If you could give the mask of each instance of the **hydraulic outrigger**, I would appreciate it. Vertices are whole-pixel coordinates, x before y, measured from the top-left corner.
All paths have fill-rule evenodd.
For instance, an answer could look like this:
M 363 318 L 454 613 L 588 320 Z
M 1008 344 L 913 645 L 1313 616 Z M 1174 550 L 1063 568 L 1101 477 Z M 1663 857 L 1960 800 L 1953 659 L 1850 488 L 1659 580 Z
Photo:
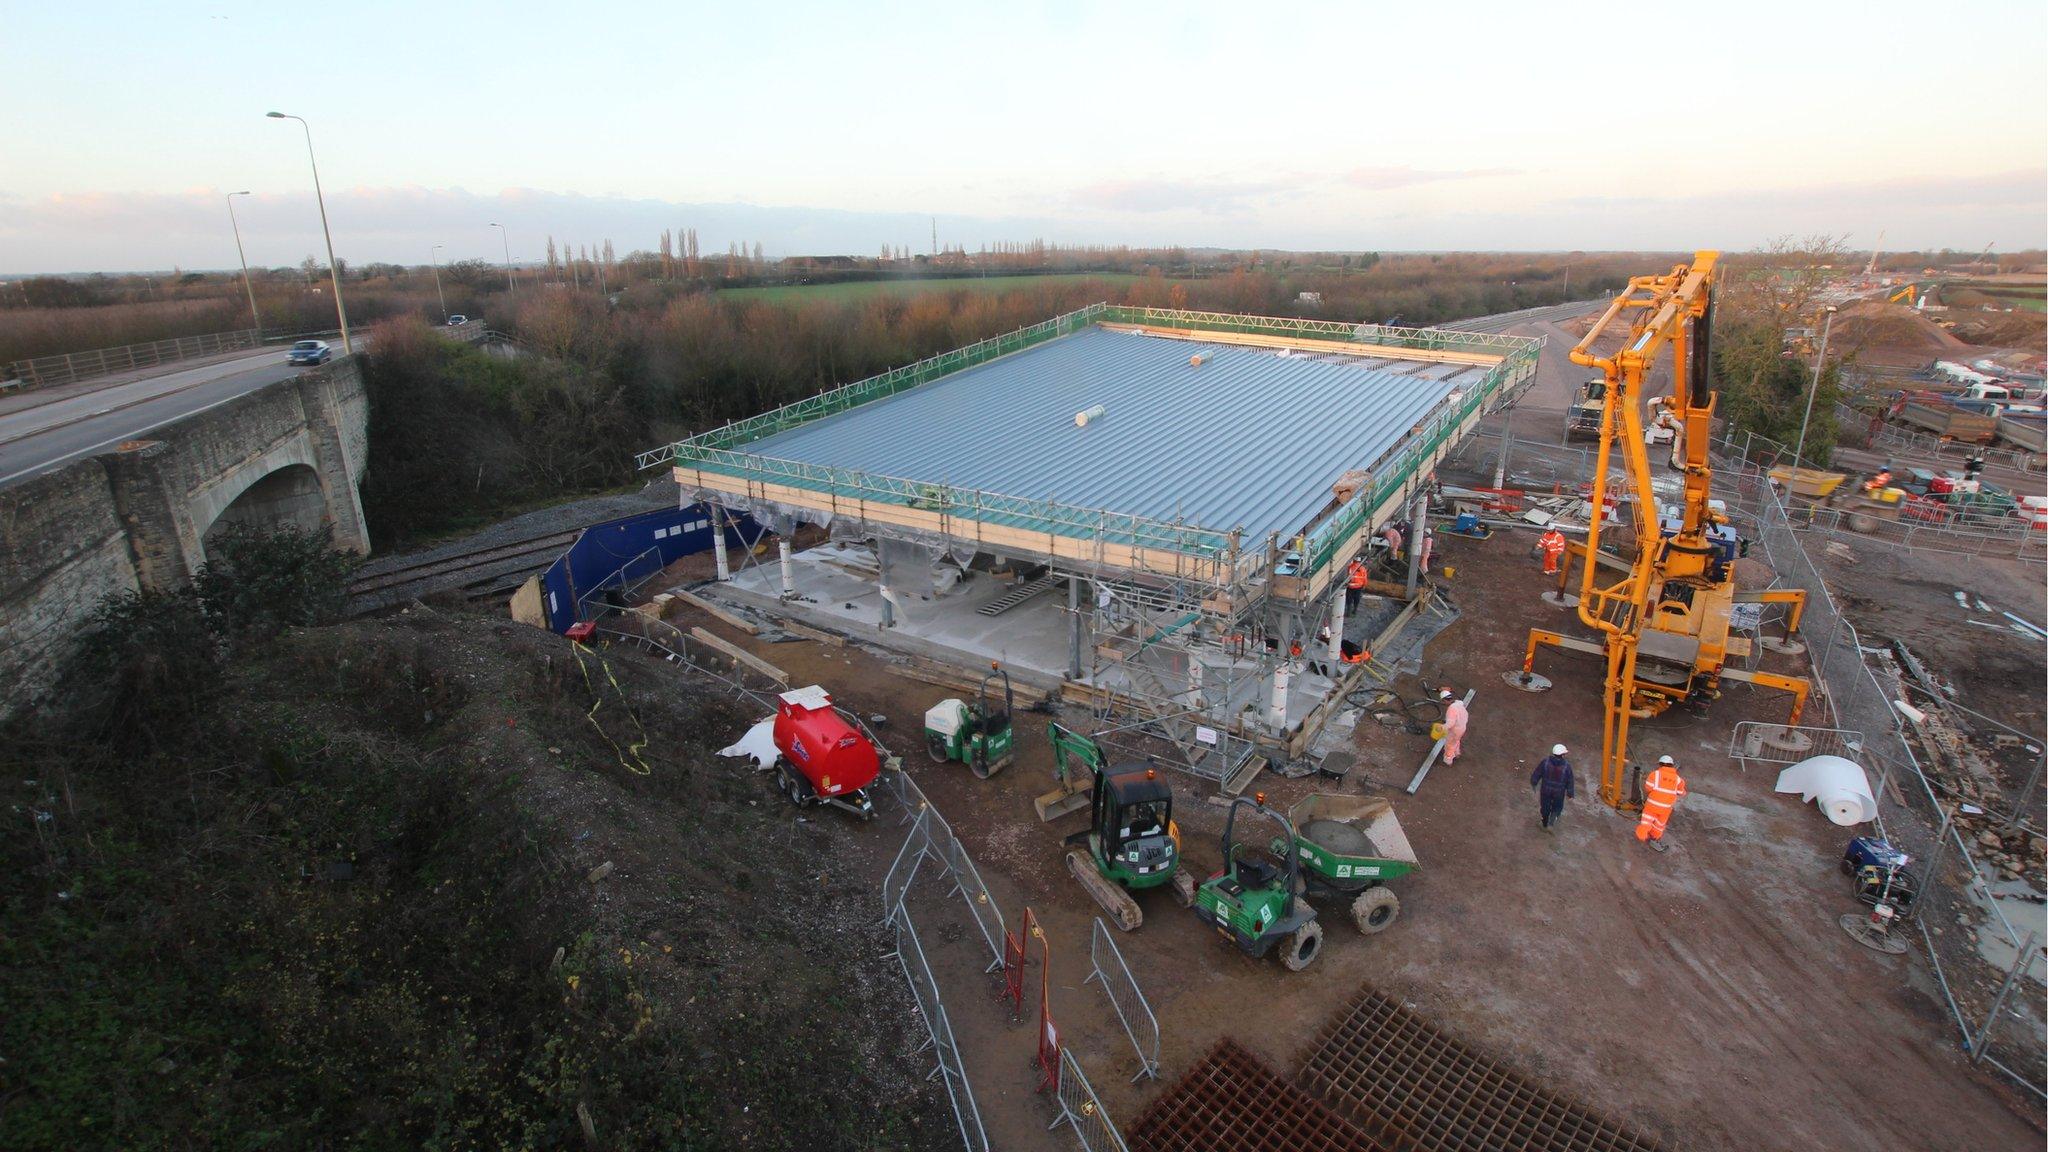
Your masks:
M 1590 502 L 1593 512 L 1586 541 L 1567 545 L 1581 565 L 1577 610 L 1581 621 L 1604 635 L 1599 643 L 1532 628 L 1523 670 L 1531 673 L 1540 644 L 1599 654 L 1606 658 L 1600 795 L 1613 808 L 1632 809 L 1641 806 L 1627 789 L 1627 747 L 1630 718 L 1654 716 L 1679 701 L 1716 699 L 1722 679 L 1744 681 L 1793 694 L 1790 723 L 1797 724 L 1811 686 L 1805 679 L 1726 666 L 1727 656 L 1746 654 L 1747 640 L 1728 637 L 1731 607 L 1738 602 L 1787 604 L 1787 635 L 1796 633 L 1806 597 L 1802 589 L 1737 593 L 1734 562 L 1741 550 L 1725 516 L 1711 507 L 1709 447 L 1716 395 L 1708 388 L 1713 285 L 1719 252 L 1702 251 L 1667 275 L 1635 277 L 1569 354 L 1576 364 L 1601 369 L 1606 383 Z M 1672 348 L 1673 393 L 1661 400 L 1660 420 L 1678 425 L 1684 481 L 1683 504 L 1676 518 L 1660 518 L 1643 433 L 1641 390 L 1665 345 Z M 1610 461 L 1618 443 L 1634 501 L 1634 556 L 1628 559 L 1600 549 Z M 1624 311 L 1635 314 L 1626 343 L 1611 356 L 1597 357 L 1589 349 Z M 1602 566 L 1622 572 L 1612 583 L 1599 583 Z M 1559 593 L 1569 587 L 1570 563 L 1560 572 Z

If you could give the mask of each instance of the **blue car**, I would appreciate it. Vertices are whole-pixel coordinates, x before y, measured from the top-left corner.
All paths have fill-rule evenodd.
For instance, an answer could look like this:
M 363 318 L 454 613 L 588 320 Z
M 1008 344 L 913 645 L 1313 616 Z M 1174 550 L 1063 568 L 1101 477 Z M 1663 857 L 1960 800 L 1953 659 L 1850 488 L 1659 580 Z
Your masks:
M 295 343 L 287 353 L 287 364 L 300 365 L 315 365 L 323 363 L 331 359 L 331 349 L 324 341 L 314 340 L 302 340 Z

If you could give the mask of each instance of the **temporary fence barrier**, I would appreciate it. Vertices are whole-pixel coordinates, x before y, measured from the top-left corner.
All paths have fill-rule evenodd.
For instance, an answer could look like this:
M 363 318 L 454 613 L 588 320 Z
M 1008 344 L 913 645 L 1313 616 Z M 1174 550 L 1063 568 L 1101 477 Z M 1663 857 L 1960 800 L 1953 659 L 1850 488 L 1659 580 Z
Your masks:
M 1906 723 L 1892 702 L 1905 691 L 1895 678 L 1888 691 L 1871 667 L 1856 629 L 1841 614 L 1793 526 L 1793 518 L 1778 493 L 1760 490 L 1753 539 L 1775 575 L 1773 587 L 1801 587 L 1807 594 L 1801 631 L 1818 688 L 1806 714 L 1834 729 L 1861 733 L 1859 763 L 1879 769 L 1877 833 L 1927 866 L 1913 916 L 1937 983 L 1966 1046 L 1978 1035 L 1961 1003 L 1929 924 L 1928 911 L 1944 896 L 1943 868 L 1951 854 L 1967 876 L 1961 887 L 1945 894 L 1950 899 L 1989 882 L 1952 817 L 1955 805 L 1944 802 L 1923 769 Z M 2046 1100 L 2048 1095 L 2038 1077 L 1986 1057 L 1985 1062 Z M 1994 903 L 1985 932 L 2002 932 L 2012 946 L 2019 947 L 2023 941 Z
M 1127 1145 L 1089 1083 L 1078 1062 L 1071 1052 L 1063 1049 L 1059 1052 L 1055 1094 L 1060 1112 L 1048 1129 L 1053 1129 L 1064 1123 L 1069 1124 L 1087 1152 L 1127 1152 Z
M 884 878 L 882 892 L 884 914 L 883 923 L 892 924 L 905 913 L 904 901 L 920 864 L 929 852 L 929 835 L 927 823 L 931 815 L 930 808 L 917 813 L 911 828 Z
M 1104 921 L 1098 916 L 1093 921 L 1090 954 L 1092 972 L 1084 982 L 1099 981 L 1140 1061 L 1140 1069 L 1130 1079 L 1157 1078 L 1160 1064 L 1160 1032 L 1156 1017 L 1129 969 Z
M 1027 941 L 1034 936 L 1043 937 L 1032 910 L 1026 906 L 1018 932 L 1004 932 L 1004 979 L 998 990 L 998 999 L 1008 1004 L 1011 1022 L 1022 1020 L 1023 986 Z
M 1041 946 L 1039 1003 L 1040 1007 L 1036 1029 L 1037 1049 L 1036 1060 L 1041 1073 L 1035 1092 L 1043 1093 L 1047 1088 L 1056 1088 L 1059 1078 L 1059 1063 L 1061 1052 L 1059 1033 L 1051 1014 L 1049 993 L 1050 957 L 1049 938 L 1027 907 L 1027 916 L 1030 922 L 1029 934 L 1037 938 Z
M 969 1152 L 986 1152 L 990 1147 L 955 1039 L 950 1019 L 907 908 L 900 908 L 892 922 L 896 933 L 894 954 L 911 989 L 928 1034 L 928 1042 L 920 1051 L 932 1051 L 935 1061 L 933 1076 L 942 1077 L 964 1146 Z

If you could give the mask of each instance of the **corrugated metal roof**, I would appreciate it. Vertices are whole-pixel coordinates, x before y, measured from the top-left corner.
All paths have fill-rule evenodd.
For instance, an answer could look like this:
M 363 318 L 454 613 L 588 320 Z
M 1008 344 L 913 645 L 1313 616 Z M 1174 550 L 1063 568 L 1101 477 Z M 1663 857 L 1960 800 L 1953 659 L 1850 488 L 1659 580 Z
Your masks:
M 1365 467 L 1400 440 L 1454 388 L 1476 386 L 1485 371 L 1424 362 L 1347 360 L 1091 329 L 953 374 L 903 393 L 744 445 L 739 452 L 1167 520 L 1175 519 L 1217 530 L 1244 528 L 1248 542 L 1298 530 L 1331 499 L 1331 487 L 1346 470 Z M 1075 414 L 1098 403 L 1106 414 L 1077 428 Z

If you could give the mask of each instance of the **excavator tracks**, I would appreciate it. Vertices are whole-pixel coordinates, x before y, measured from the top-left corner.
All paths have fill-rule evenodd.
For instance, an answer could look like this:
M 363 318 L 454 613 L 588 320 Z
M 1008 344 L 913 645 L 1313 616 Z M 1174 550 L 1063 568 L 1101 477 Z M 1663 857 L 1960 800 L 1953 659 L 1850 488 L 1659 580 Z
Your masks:
M 1143 921 L 1142 911 L 1133 898 L 1120 886 L 1101 876 L 1090 853 L 1082 846 L 1068 849 L 1067 862 L 1070 871 L 1094 901 L 1108 913 L 1120 930 L 1128 932 L 1139 928 Z

